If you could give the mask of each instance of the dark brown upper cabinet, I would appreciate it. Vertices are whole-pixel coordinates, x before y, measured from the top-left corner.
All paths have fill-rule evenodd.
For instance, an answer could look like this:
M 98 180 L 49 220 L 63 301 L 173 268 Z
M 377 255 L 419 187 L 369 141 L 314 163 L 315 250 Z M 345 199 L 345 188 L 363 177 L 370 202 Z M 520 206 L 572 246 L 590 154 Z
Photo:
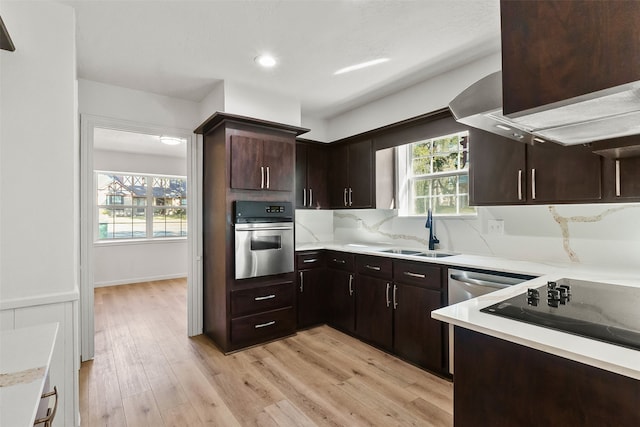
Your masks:
M 326 209 L 329 207 L 328 196 L 328 177 L 327 173 L 328 163 L 328 148 L 323 143 L 296 143 L 296 184 L 295 197 L 297 209 Z
M 564 147 L 551 143 L 544 143 L 531 145 L 518 142 L 479 130 L 470 130 L 470 163 L 471 205 L 545 204 L 552 203 L 585 203 L 603 201 L 602 168 L 602 158 L 592 152 L 591 148 L 583 145 Z
M 372 140 L 361 141 L 339 144 L 330 151 L 329 182 L 329 202 L 332 208 L 369 208 L 374 207 L 374 161 Z
M 288 191 L 293 191 L 294 143 L 269 139 L 260 136 L 252 137 L 233 135 L 231 139 L 231 188 L 238 189 Z
M 640 80 L 640 2 L 619 0 L 600 1 L 556 0 L 501 0 L 503 112 L 508 115 L 635 81 Z

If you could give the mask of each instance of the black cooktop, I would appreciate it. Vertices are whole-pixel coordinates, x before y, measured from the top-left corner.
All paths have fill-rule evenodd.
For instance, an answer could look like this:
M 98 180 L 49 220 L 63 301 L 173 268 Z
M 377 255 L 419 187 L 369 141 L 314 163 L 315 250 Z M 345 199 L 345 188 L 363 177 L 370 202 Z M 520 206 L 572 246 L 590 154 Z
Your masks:
M 482 309 L 479 311 L 586 337 L 634 349 L 640 351 L 640 288 L 563 278 L 534 288 L 529 288 L 527 292 Z

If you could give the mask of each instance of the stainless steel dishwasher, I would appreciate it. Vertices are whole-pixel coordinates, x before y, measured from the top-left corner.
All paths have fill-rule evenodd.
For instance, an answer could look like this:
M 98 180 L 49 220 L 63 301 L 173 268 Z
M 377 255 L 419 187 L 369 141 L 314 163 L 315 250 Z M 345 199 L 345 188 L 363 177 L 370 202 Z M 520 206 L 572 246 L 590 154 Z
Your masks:
M 464 301 L 533 279 L 537 276 L 481 270 L 448 269 L 448 305 L 454 304 Z M 453 374 L 454 350 L 453 325 L 449 325 L 449 372 Z

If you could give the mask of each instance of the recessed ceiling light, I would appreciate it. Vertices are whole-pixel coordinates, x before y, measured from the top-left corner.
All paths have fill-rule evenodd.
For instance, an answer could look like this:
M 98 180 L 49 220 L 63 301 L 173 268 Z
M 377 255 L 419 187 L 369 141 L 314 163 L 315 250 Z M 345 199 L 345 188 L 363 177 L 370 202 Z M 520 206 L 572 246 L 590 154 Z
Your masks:
M 176 137 L 168 136 L 163 136 L 160 136 L 160 140 L 163 144 L 170 145 L 177 145 L 183 142 L 185 142 L 185 139 Z
M 333 75 L 337 75 L 346 73 L 360 69 L 380 64 L 389 61 L 389 58 L 379 58 L 374 60 L 373 60 L 354 65 L 349 66 L 338 70 Z
M 263 54 L 258 56 L 254 58 L 254 61 L 263 67 L 267 68 L 271 68 L 275 66 L 277 63 L 276 59 L 272 56 L 267 54 Z

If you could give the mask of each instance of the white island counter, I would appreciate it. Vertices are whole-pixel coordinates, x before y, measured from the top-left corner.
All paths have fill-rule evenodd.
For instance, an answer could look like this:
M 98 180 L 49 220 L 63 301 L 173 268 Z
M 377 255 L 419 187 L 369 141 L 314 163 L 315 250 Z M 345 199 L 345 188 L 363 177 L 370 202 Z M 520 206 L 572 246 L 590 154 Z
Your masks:
M 0 331 L 0 426 L 23 427 L 29 427 L 33 426 L 43 390 L 47 379 L 58 328 L 58 323 L 54 323 L 4 331 Z

